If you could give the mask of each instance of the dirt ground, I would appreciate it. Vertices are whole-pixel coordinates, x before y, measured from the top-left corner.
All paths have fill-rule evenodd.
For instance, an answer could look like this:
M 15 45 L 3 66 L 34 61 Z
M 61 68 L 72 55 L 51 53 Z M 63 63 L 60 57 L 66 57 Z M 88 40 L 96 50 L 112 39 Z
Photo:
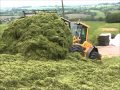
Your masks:
M 101 57 L 110 57 L 119 56 L 120 58 L 120 46 L 97 46 L 98 49 L 100 54 L 103 56 Z

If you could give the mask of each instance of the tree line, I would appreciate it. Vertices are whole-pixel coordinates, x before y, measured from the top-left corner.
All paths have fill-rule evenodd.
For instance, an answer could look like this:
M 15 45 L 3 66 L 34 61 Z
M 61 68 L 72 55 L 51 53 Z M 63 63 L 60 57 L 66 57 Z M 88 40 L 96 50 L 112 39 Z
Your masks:
M 109 12 L 108 14 L 107 12 L 106 19 L 105 18 L 106 22 L 111 23 L 120 23 L 120 12 L 117 12 L 113 13 Z

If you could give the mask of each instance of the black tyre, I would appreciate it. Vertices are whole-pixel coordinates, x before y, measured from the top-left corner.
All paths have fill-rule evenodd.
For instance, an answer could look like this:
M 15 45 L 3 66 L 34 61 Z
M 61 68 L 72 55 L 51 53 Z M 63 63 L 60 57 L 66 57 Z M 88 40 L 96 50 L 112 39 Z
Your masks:
M 69 49 L 70 52 L 83 52 L 83 50 L 82 46 L 78 45 L 72 45 Z
M 99 53 L 95 51 L 91 52 L 91 53 L 89 57 L 91 59 L 97 59 L 99 57 Z

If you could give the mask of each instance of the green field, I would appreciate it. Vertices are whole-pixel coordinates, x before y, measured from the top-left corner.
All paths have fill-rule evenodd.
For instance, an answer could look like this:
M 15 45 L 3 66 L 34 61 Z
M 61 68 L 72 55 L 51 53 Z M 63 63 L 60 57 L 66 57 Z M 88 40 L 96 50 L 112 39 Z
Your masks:
M 43 58 L 41 58 L 38 60 L 30 60 L 26 59 L 19 54 L 15 55 L 4 54 L 0 54 L 0 90 L 119 90 L 120 82 L 120 58 L 118 57 L 107 58 L 103 58 L 102 61 L 95 61 L 84 58 L 80 58 L 80 54 L 76 53 L 71 55 L 71 54 L 67 56 L 65 60 L 54 61 L 52 60 L 47 60 Z M 110 33 L 119 33 L 120 27 L 119 28 L 119 23 L 111 23 L 111 24 L 103 22 L 98 22 L 86 21 L 88 22 L 84 22 L 90 26 L 89 31 L 89 40 L 94 43 L 96 43 L 95 37 L 97 38 L 98 35 L 104 31 L 101 31 L 102 28 L 116 28 L 117 30 L 118 31 L 113 31 Z M 4 25 L 0 25 L 0 34 L 1 36 L 4 30 L 7 26 L 7 24 L 2 24 Z
M 105 16 L 104 12 L 97 10 L 90 10 L 90 12 L 95 12 L 96 14 L 95 18 L 101 18 L 99 17 L 105 18 Z
M 86 22 L 82 21 L 85 23 L 89 26 L 89 41 L 93 43 L 93 44 L 97 44 L 97 39 L 98 35 L 100 35 L 102 33 L 108 33 L 115 34 L 115 35 L 120 32 L 120 24 L 118 23 L 108 23 L 101 21 L 84 21 Z M 103 27 L 105 29 L 107 29 L 107 31 L 102 31 Z M 108 31 L 112 29 L 113 29 L 115 30 L 112 31 Z
M 68 14 L 64 15 L 67 16 L 70 20 L 74 19 L 72 20 L 80 18 L 81 16 L 81 18 L 85 18 L 91 15 L 81 14 Z

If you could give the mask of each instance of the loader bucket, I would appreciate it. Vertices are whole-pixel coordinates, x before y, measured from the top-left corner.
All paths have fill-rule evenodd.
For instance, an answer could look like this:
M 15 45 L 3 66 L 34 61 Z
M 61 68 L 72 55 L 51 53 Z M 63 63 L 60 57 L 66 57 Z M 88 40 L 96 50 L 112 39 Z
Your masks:
M 98 50 L 95 46 L 91 47 L 90 47 L 86 54 L 86 57 L 92 59 L 102 60 L 101 59 L 101 55 Z

